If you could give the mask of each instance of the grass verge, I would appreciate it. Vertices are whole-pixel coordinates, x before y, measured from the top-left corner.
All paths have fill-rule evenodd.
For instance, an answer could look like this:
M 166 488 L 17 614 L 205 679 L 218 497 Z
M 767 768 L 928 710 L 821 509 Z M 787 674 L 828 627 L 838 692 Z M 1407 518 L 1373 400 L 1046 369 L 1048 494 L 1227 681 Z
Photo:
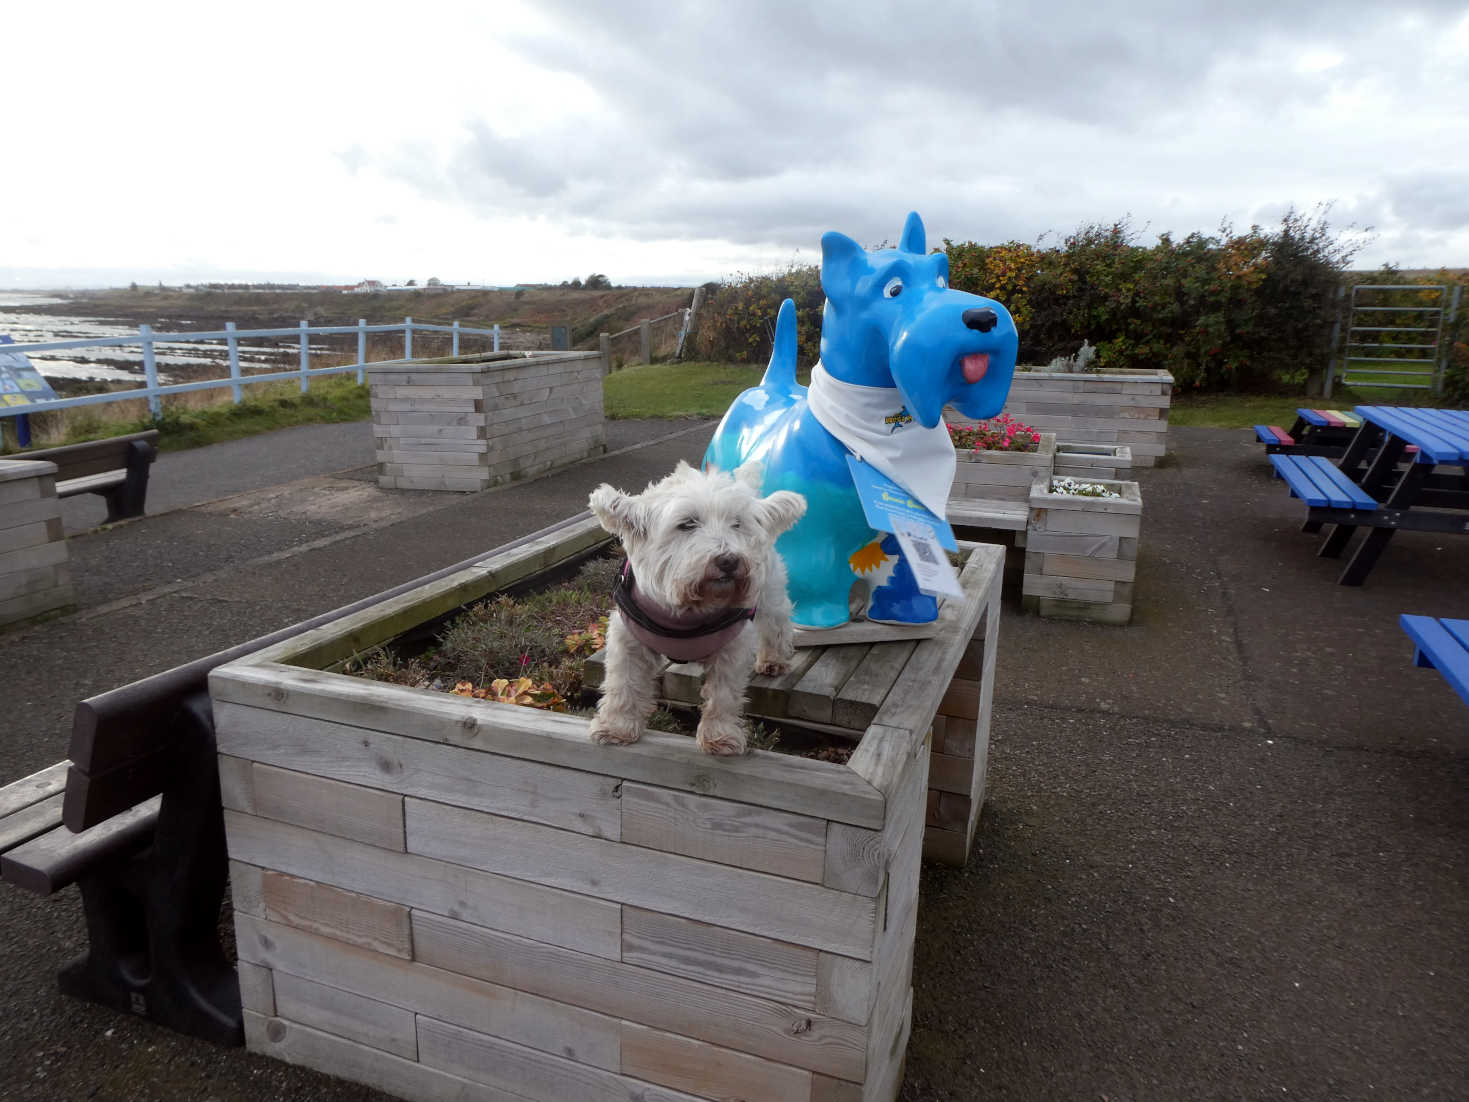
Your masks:
M 70 411 L 61 440 L 48 440 L 42 447 L 83 442 L 158 428 L 160 450 L 168 451 L 188 449 L 300 425 L 360 421 L 370 418 L 369 389 L 349 374 L 312 379 L 310 392 L 302 394 L 296 381 L 259 384 L 244 391 L 247 396 L 238 406 L 227 400 L 207 405 L 186 405 L 165 400 L 162 416 L 156 421 L 145 415 L 117 417 L 116 407 L 83 407 Z M 13 436 L 7 431 L 7 453 Z M 141 399 L 135 405 L 145 408 Z
M 758 385 L 765 371 L 765 366 L 702 362 L 628 366 L 609 375 L 604 384 L 606 416 L 616 419 L 706 417 L 721 417 L 735 397 L 745 389 Z M 809 371 L 802 371 L 798 377 L 803 384 L 809 382 Z
M 1418 390 L 1401 391 L 1366 389 L 1358 391 L 1337 387 L 1331 399 L 1304 395 L 1208 395 L 1202 396 L 1176 395 L 1169 411 L 1169 426 L 1247 429 L 1256 424 L 1276 425 L 1288 430 L 1295 419 L 1298 407 L 1348 410 L 1359 404 L 1436 407 L 1442 404 L 1429 392 Z

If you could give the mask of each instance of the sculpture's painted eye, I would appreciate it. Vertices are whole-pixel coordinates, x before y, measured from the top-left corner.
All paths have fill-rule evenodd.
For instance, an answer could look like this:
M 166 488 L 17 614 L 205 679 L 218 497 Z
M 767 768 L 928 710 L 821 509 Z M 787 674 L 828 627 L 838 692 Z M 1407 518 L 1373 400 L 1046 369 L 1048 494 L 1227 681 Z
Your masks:
M 936 276 L 935 282 L 937 287 L 944 290 L 948 286 L 946 278 L 941 274 Z
M 698 520 L 691 518 L 687 518 L 678 524 L 678 530 L 685 532 L 691 532 L 697 529 L 699 526 Z
M 895 298 L 899 296 L 903 289 L 903 284 L 901 278 L 892 278 L 885 286 L 883 292 L 885 298 Z

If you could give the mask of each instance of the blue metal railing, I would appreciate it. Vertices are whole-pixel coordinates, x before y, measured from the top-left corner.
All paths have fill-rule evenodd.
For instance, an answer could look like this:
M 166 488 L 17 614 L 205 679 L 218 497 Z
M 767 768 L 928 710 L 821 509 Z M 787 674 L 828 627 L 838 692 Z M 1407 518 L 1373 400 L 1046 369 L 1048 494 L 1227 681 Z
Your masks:
M 11 406 L 0 405 L 1 418 L 146 397 L 152 417 L 161 417 L 161 397 L 191 391 L 230 387 L 235 404 L 241 403 L 243 386 L 299 378 L 302 393 L 307 392 L 312 377 L 356 371 L 359 385 L 364 381 L 368 333 L 403 333 L 405 359 L 412 358 L 413 332 L 451 333 L 453 355 L 460 355 L 460 336 L 490 337 L 494 353 L 500 351 L 500 325 L 488 329 L 465 327 L 456 321 L 450 325 L 418 323 L 407 317 L 403 323 L 369 324 L 363 318 L 354 326 L 311 326 L 305 321 L 291 328 L 238 330 L 231 321 L 223 331 L 182 333 L 155 333 L 149 325 L 140 325 L 137 336 L 84 339 L 4 345 L 6 353 L 27 353 L 103 347 L 141 346 L 145 385 L 124 390 Z M 216 340 L 226 341 L 230 375 L 226 378 L 163 385 L 159 385 L 154 346 L 164 343 L 196 343 Z M 295 370 L 245 375 L 241 374 L 237 340 L 245 338 L 299 336 L 299 368 Z M 354 334 L 358 335 L 356 363 L 322 368 L 310 368 L 310 336 Z

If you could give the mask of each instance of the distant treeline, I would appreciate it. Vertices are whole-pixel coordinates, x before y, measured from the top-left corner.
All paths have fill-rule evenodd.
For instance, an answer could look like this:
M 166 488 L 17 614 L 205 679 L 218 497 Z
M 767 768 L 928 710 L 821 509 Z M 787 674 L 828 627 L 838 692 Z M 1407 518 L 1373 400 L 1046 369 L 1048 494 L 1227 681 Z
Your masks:
M 1309 215 L 1290 210 L 1277 228 L 1236 232 L 1226 225 L 1216 234 L 1193 233 L 1177 241 L 1167 233 L 1145 246 L 1128 222 L 1084 226 L 1054 245 L 1008 242 L 990 245 L 945 240 L 951 286 L 999 300 L 1010 310 L 1020 331 L 1020 363 L 1039 365 L 1075 353 L 1085 338 L 1097 349 L 1099 369 L 1167 368 L 1181 389 L 1198 391 L 1296 389 L 1324 371 L 1332 352 L 1332 334 L 1342 282 L 1369 278 L 1347 272 L 1358 245 L 1328 226 L 1323 208 Z M 701 359 L 755 363 L 768 357 L 776 312 L 784 297 L 797 303 L 799 356 L 804 364 L 817 359 L 823 299 L 817 267 L 794 267 L 775 275 L 744 276 L 710 287 L 693 335 L 692 353 Z M 1409 282 L 1393 270 L 1371 274 L 1373 282 Z M 1464 275 L 1444 273 L 1432 282 L 1447 282 Z

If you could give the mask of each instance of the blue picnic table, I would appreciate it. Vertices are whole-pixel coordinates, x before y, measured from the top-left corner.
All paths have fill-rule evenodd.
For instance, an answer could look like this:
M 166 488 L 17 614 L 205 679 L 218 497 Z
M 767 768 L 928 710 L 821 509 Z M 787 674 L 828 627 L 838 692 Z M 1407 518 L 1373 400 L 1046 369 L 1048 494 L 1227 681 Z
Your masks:
M 1465 702 L 1469 706 L 1469 620 L 1455 619 L 1438 619 L 1428 616 L 1403 614 L 1400 618 L 1401 626 L 1415 644 L 1415 666 L 1437 669 Z
M 1397 529 L 1469 534 L 1469 411 L 1359 405 L 1354 410 L 1362 422 L 1338 461 L 1322 455 L 1273 454 L 1269 457 L 1277 475 L 1286 481 L 1293 496 L 1303 498 L 1309 510 L 1303 530 L 1314 533 L 1326 525 L 1334 526 L 1317 551 L 1321 557 L 1338 558 L 1360 526 L 1369 529 L 1337 581 L 1344 585 L 1361 585 Z

